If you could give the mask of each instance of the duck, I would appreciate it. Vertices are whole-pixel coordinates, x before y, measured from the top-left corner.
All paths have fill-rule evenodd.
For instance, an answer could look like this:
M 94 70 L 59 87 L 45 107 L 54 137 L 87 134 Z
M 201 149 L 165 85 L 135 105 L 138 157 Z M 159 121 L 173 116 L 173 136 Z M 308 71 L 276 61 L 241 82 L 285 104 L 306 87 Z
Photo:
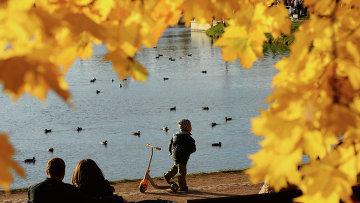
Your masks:
M 202 73 L 205 74 L 208 72 L 205 70 L 203 70 Z
M 54 149 L 52 147 L 48 149 L 48 152 L 53 153 L 54 151 Z
M 102 141 L 100 143 L 105 146 L 107 146 L 108 141 L 106 140 Z
M 213 143 L 212 146 L 216 146 L 221 147 L 222 145 L 222 143 L 220 142 L 216 143 Z
M 113 82 L 114 82 L 114 79 L 110 80 Z
M 79 132 L 83 130 L 82 127 L 77 127 L 76 131 Z
M 25 159 L 24 162 L 27 163 L 35 163 L 36 161 L 35 157 L 31 158 L 33 159 Z
M 96 78 L 94 78 L 89 81 L 92 83 L 94 83 L 96 80 Z
M 127 81 L 127 78 L 124 78 L 123 81 Z
M 231 121 L 233 119 L 230 117 L 225 117 L 225 121 L 228 122 L 226 121 Z
M 131 134 L 139 137 L 140 137 L 141 133 L 141 131 L 136 131 L 138 132 L 134 132 Z
M 163 56 L 163 54 L 158 54 L 159 57 Z
M 203 109 L 201 110 L 205 110 L 208 111 L 209 109 L 210 108 L 206 106 L 201 108 Z
M 121 88 L 124 86 L 121 84 L 118 86 Z
M 158 59 L 161 57 L 159 56 L 157 56 L 154 58 Z
M 50 129 L 45 129 L 44 132 L 45 134 L 50 133 L 53 131 Z
M 100 90 L 96 90 L 96 94 L 98 94 L 102 92 Z
M 162 128 L 163 131 L 168 132 L 169 128 L 166 126 Z
M 165 81 L 170 79 L 168 77 L 164 77 L 163 80 Z
M 189 54 L 187 55 L 191 57 L 192 55 L 193 54 Z
M 176 111 L 176 106 L 172 107 L 171 106 L 170 111 Z
M 211 127 L 213 127 L 217 125 L 220 125 L 214 122 L 212 122 L 211 125 Z

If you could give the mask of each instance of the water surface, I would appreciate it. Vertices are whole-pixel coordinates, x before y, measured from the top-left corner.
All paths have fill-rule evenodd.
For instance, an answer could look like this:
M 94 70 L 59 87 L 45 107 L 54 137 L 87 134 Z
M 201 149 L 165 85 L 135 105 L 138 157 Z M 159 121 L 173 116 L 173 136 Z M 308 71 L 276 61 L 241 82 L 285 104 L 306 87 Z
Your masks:
M 99 165 L 108 179 L 112 180 L 141 178 L 144 173 L 149 152 L 145 147 L 146 142 L 162 147 L 163 150 L 155 153 L 151 170 L 152 176 L 160 176 L 170 168 L 172 162 L 167 149 L 171 135 L 177 131 L 177 120 L 184 118 L 190 119 L 193 125 L 193 135 L 197 145 L 197 152 L 192 155 L 188 164 L 188 173 L 206 172 L 229 169 L 240 169 L 250 165 L 248 155 L 257 151 L 259 138 L 252 135 L 250 128 L 250 118 L 258 115 L 258 110 L 265 107 L 264 98 L 269 94 L 271 79 L 275 72 L 272 66 L 279 58 L 267 57 L 255 63 L 253 69 L 247 70 L 240 67 L 239 63 L 226 63 L 222 61 L 220 50 L 212 47 L 210 39 L 203 33 L 195 33 L 183 28 L 169 28 L 160 40 L 156 48 L 144 49 L 137 55 L 137 59 L 147 68 L 150 74 L 148 81 L 143 84 L 132 81 L 120 81 L 112 70 L 111 63 L 102 60 L 106 51 L 104 47 L 94 47 L 95 56 L 90 60 L 76 61 L 67 76 L 76 109 L 71 109 L 56 95 L 50 94 L 46 102 L 42 103 L 26 95 L 15 103 L 11 103 L 7 95 L 0 93 L 0 130 L 8 132 L 17 152 L 15 159 L 21 162 L 27 173 L 27 179 L 16 178 L 12 188 L 26 187 L 44 179 L 44 169 L 47 159 L 54 157 L 62 157 L 67 165 L 65 181 L 69 182 L 72 171 L 78 161 L 84 158 L 94 159 Z M 22 161 L 33 156 L 37 159 L 36 164 L 24 165 Z M 213 142 L 222 142 L 222 148 L 211 147 Z M 131 132 L 141 130 L 141 137 L 132 136 Z M 171 129 L 166 134 L 160 129 L 165 125 Z M 99 142 L 105 139 L 109 141 L 106 148 Z M 44 134 L 44 128 L 53 129 L 52 133 Z M 84 128 L 80 133 L 74 131 L 77 126 Z M 51 147 L 55 148 L 53 154 L 46 152 Z M 225 122 L 225 116 L 234 118 L 229 122 Z M 210 122 L 222 124 L 211 128 Z M 93 76 L 97 79 L 95 83 L 88 82 Z M 203 111 L 202 106 L 208 106 L 210 111 Z M 176 105 L 176 112 L 168 110 Z M 154 58 L 159 54 L 164 54 L 158 59 Z M 170 61 L 168 57 L 173 57 L 176 61 Z M 100 90 L 101 94 L 96 94 L 96 90 Z M 162 77 L 169 77 L 165 82 Z M 206 69 L 207 74 L 200 73 Z

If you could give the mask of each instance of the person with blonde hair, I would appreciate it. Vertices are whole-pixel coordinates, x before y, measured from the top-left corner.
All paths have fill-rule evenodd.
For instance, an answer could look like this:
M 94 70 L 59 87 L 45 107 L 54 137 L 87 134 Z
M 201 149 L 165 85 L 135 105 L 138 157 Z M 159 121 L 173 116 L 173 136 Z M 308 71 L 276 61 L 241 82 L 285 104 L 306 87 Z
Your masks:
M 195 152 L 196 150 L 195 140 L 192 138 L 191 133 L 192 129 L 191 122 L 187 119 L 183 119 L 178 122 L 180 131 L 178 133 L 174 134 L 170 142 L 169 149 L 170 154 L 174 160 L 174 164 L 170 170 L 164 175 L 165 180 L 171 185 L 171 179 L 179 172 L 178 180 L 180 191 L 187 192 L 188 190 L 186 180 L 187 168 L 186 166 L 191 154 Z

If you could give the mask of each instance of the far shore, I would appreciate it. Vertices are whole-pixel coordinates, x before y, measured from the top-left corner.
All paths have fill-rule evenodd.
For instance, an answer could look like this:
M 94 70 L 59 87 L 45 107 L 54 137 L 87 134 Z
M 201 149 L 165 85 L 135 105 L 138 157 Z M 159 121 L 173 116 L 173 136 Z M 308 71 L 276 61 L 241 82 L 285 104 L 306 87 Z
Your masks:
M 246 174 L 244 169 L 242 170 L 228 170 L 213 172 L 200 173 L 188 174 L 187 179 L 189 189 L 189 193 L 174 193 L 169 190 L 161 190 L 150 187 L 146 193 L 139 193 L 138 185 L 141 179 L 135 179 L 131 180 L 125 179 L 111 182 L 115 189 L 115 193 L 121 196 L 130 202 L 135 201 L 157 199 L 170 200 L 178 202 L 185 202 L 189 199 L 220 197 L 235 195 L 250 194 L 254 194 L 258 193 L 261 187 L 260 183 L 256 184 L 252 184 Z M 8 193 L 0 192 L 0 203 L 4 202 L 9 203 L 27 203 L 27 188 L 23 188 L 21 189 L 16 189 L 12 190 Z M 162 177 L 153 178 L 157 184 L 164 185 L 166 184 Z

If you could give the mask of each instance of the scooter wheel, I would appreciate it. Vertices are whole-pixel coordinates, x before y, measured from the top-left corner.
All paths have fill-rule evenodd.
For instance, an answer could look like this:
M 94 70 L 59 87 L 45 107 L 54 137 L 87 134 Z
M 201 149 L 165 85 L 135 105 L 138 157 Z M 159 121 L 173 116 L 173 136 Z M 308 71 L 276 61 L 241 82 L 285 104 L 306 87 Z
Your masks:
M 141 193 L 145 193 L 145 192 L 147 189 L 146 185 L 141 185 L 140 184 L 139 189 Z
M 171 183 L 170 188 L 173 192 L 177 192 L 179 188 L 179 186 L 175 183 Z

